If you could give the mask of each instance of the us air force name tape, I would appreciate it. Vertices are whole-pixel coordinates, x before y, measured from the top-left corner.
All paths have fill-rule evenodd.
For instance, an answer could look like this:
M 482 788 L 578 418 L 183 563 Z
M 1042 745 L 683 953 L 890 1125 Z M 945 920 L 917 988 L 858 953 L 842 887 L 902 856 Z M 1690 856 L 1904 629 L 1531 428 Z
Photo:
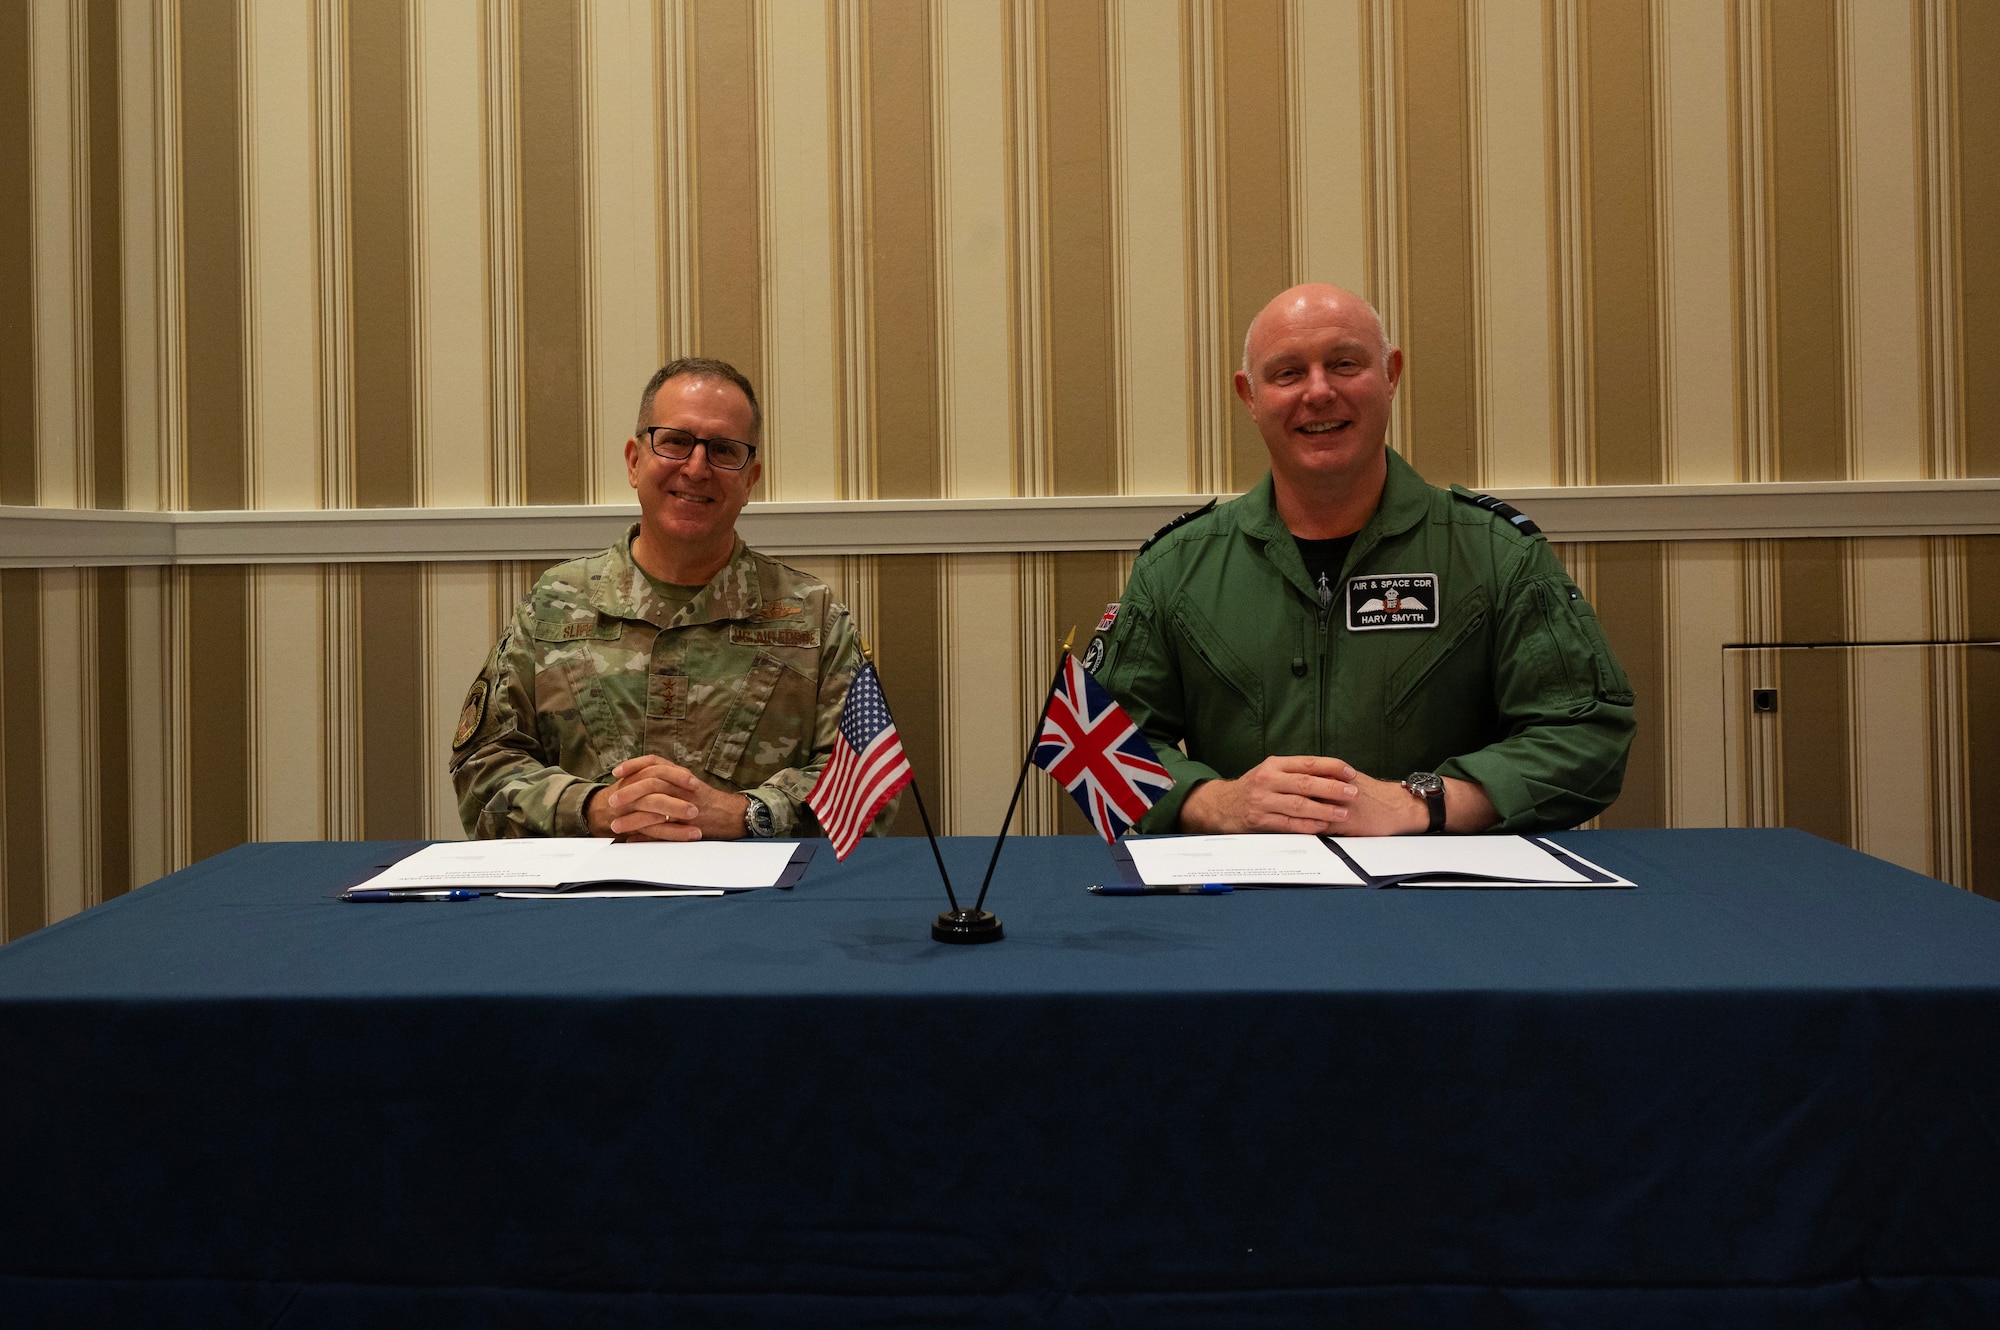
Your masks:
M 1141 545 L 1138 553 L 1142 555 L 1162 538 L 1178 527 L 1213 510 L 1217 505 L 1217 500 L 1211 499 L 1208 503 L 1197 509 L 1186 512 L 1173 519 L 1159 529 Z
M 1469 491 L 1454 485 L 1451 492 L 1458 498 L 1488 511 L 1512 524 L 1524 535 L 1534 536 L 1542 534 L 1540 528 L 1529 518 L 1511 505 L 1492 496 Z

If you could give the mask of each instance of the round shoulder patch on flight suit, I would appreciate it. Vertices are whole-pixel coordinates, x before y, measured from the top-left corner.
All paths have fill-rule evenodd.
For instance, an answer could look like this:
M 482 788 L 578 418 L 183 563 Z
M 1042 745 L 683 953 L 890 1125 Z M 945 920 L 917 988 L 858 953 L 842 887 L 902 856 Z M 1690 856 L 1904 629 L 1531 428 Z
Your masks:
M 454 736 L 453 745 L 454 750 L 465 747 L 478 731 L 483 719 L 489 691 L 488 681 L 483 674 L 472 686 L 463 707 L 459 724 Z

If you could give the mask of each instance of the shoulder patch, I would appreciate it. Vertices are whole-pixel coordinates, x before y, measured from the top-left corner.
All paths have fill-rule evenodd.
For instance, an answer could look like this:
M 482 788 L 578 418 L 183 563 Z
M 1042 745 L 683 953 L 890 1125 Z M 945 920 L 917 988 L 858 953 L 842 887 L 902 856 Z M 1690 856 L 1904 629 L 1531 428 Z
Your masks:
M 470 688 L 453 741 L 454 750 L 463 749 L 477 733 L 484 719 L 489 690 L 488 679 L 483 673 Z
M 1180 526 L 1204 515 L 1216 508 L 1218 500 L 1212 498 L 1208 503 L 1197 509 L 1183 513 L 1160 528 L 1142 544 L 1138 553 L 1143 554 L 1161 539 Z
M 1535 536 L 1543 534 L 1538 526 L 1529 518 L 1511 505 L 1492 496 L 1469 491 L 1458 485 L 1453 485 L 1450 491 L 1454 497 L 1487 511 L 1511 524 L 1524 535 Z
M 1106 655 L 1105 639 L 1101 636 L 1094 636 L 1081 661 L 1082 666 L 1094 676 Z

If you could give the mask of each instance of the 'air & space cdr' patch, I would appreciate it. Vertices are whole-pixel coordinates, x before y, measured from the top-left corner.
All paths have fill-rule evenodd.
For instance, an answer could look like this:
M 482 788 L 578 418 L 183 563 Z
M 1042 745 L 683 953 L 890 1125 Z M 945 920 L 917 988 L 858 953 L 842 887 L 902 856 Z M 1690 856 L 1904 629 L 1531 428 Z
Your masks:
M 1370 631 L 1386 629 L 1429 629 L 1438 626 L 1440 597 L 1436 573 L 1411 573 L 1356 576 L 1347 580 L 1347 626 L 1350 631 Z

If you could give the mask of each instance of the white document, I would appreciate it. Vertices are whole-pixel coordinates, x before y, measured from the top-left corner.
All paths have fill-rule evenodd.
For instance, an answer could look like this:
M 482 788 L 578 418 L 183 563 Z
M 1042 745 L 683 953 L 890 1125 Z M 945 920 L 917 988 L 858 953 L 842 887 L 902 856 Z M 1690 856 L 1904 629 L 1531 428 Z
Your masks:
M 1528 881 L 1582 882 L 1587 876 L 1561 863 L 1540 846 L 1516 835 L 1479 835 L 1471 836 L 1441 836 L 1335 837 L 1335 843 L 1372 877 L 1396 877 L 1416 873 L 1454 874 Z
M 626 890 L 576 890 L 557 892 L 535 891 L 497 891 L 491 894 L 499 899 L 531 899 L 553 901 L 642 898 L 657 899 L 678 899 L 704 897 L 719 897 L 729 894 L 720 889 L 690 889 L 642 888 Z
M 1580 871 L 1532 838 L 1505 834 L 1462 836 L 1336 837 L 1334 842 L 1370 877 L 1381 879 L 1426 875 L 1423 885 L 1499 883 L 1506 885 L 1632 885 L 1623 879 L 1591 865 L 1602 877 Z M 1564 855 L 1588 863 L 1565 849 Z
M 759 840 L 660 842 L 625 842 L 605 844 L 593 862 L 591 875 L 574 881 L 629 882 L 664 884 L 693 888 L 743 889 L 775 887 L 791 862 L 797 845 L 791 842 Z
M 511 892 L 547 894 L 566 885 L 643 884 L 662 889 L 738 890 L 773 887 L 782 879 L 798 847 L 792 842 L 752 840 L 729 842 L 615 842 L 607 838 L 514 838 L 433 844 L 422 849 L 354 889 L 378 890 L 453 887 L 503 888 Z
M 1144 883 L 1155 886 L 1213 882 L 1353 886 L 1363 885 L 1361 879 L 1316 837 L 1302 834 L 1235 834 L 1127 839 L 1124 843 Z
M 356 888 L 374 890 L 413 887 L 551 887 L 588 878 L 586 868 L 596 854 L 613 842 L 608 838 L 517 838 L 429 844 Z

